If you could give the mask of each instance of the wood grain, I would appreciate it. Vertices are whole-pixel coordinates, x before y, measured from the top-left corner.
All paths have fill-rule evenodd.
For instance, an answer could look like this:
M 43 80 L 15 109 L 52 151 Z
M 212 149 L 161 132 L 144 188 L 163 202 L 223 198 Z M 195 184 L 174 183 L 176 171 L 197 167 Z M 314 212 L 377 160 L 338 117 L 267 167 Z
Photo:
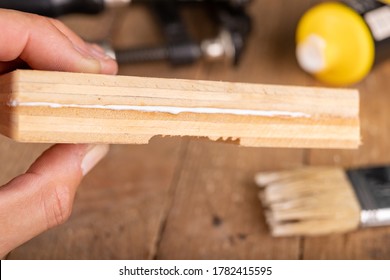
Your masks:
M 272 238 L 264 221 L 262 208 L 257 196 L 258 191 L 252 182 L 255 170 L 273 168 L 287 168 L 299 165 L 302 159 L 302 150 L 264 149 L 242 148 L 231 145 L 224 145 L 216 143 L 206 143 L 190 141 L 177 184 L 175 195 L 159 245 L 157 253 L 157 259 L 294 259 L 298 258 L 299 246 L 299 238 Z
M 171 136 L 186 136 L 205 137 L 215 140 L 236 142 L 242 146 L 287 147 L 355 148 L 360 144 L 359 117 L 359 96 L 357 91 L 353 90 L 284 86 L 176 79 L 117 76 L 39 71 L 19 70 L 2 76 L 0 82 L 6 90 L 0 96 L 5 115 L 0 115 L 1 130 L 8 136 L 20 142 L 105 143 L 147 143 L 154 135 Z
M 354 166 L 390 163 L 389 143 L 390 131 L 388 109 L 390 64 L 386 62 L 377 66 L 369 77 L 356 87 L 361 91 L 361 119 L 363 144 L 358 151 L 338 150 L 321 150 L 246 148 L 214 142 L 183 139 L 153 139 L 150 145 L 114 145 L 107 159 L 85 179 L 77 196 L 72 217 L 68 223 L 59 228 L 41 235 L 12 252 L 9 258 L 26 259 L 64 258 L 75 259 L 137 258 L 154 259 L 182 258 L 194 259 L 390 259 L 390 236 L 388 228 L 365 229 L 350 233 L 312 238 L 271 238 L 263 218 L 261 206 L 257 198 L 257 189 L 252 182 L 253 176 L 258 171 L 276 170 L 294 168 L 304 164 Z M 230 81 L 235 82 L 314 86 L 323 86 L 299 69 L 294 54 L 294 31 L 296 23 L 304 11 L 319 1 L 311 0 L 283 1 L 253 0 L 249 11 L 254 18 L 253 29 L 248 46 L 243 54 L 242 63 L 235 68 L 219 63 L 208 64 L 201 62 L 182 68 L 173 68 L 163 62 L 120 66 L 121 75 Z M 122 21 L 118 21 L 112 39 L 114 45 L 124 47 L 156 42 L 159 31 L 154 23 L 148 22 L 149 14 L 139 5 L 125 11 Z M 8 171 L 2 174 L 3 183 L 24 170 L 46 145 L 15 143 L 0 136 L 0 149 L 1 167 Z M 98 26 L 101 19 L 88 18 L 74 16 L 63 19 L 84 37 L 99 38 Z M 195 19 L 193 24 L 200 34 L 206 27 L 200 17 Z M 191 11 L 186 11 L 191 20 L 194 16 Z
M 303 163 L 306 154 L 300 149 L 265 149 L 243 148 L 212 143 L 203 143 L 191 141 L 185 156 L 170 214 L 167 219 L 158 251 L 157 258 L 163 259 L 301 259 L 301 238 L 272 238 L 265 223 L 261 206 L 257 196 L 257 189 L 253 182 L 253 176 L 257 171 L 298 167 Z M 310 84 L 311 80 L 300 72 L 295 62 L 294 51 L 291 41 L 294 37 L 293 25 L 306 5 L 281 1 L 254 1 L 250 11 L 255 20 L 252 34 L 241 64 L 235 70 L 220 64 L 204 65 L 198 75 L 198 79 L 213 79 L 227 81 L 233 81 L 288 84 Z
M 308 156 L 308 164 L 315 165 L 322 165 L 348 167 L 354 167 L 384 165 L 389 165 L 390 161 L 390 144 L 388 140 L 390 135 L 390 112 L 387 105 L 390 101 L 390 96 L 387 89 L 390 88 L 390 82 L 388 78 L 390 73 L 390 62 L 386 61 L 381 64 L 376 66 L 367 78 L 357 86 L 361 94 L 362 103 L 361 110 L 362 138 L 363 144 L 357 151 L 335 150 L 329 150 L 326 153 L 318 150 L 311 150 Z M 382 227 L 384 228 L 362 229 L 343 235 L 337 235 L 314 238 L 305 238 L 304 245 L 304 257 L 310 259 L 390 259 L 390 251 L 388 250 L 390 242 L 390 227 Z
M 172 197 L 175 179 L 180 168 L 185 139 L 173 138 L 155 139 L 147 145 L 113 145 L 106 159 L 84 179 L 76 196 L 73 213 L 69 221 L 61 227 L 48 231 L 13 251 L 7 258 L 14 259 L 153 259 L 156 254 L 156 247 L 164 220 L 166 216 L 168 203 Z M 47 145 L 18 143 L 4 137 L 0 136 L 0 149 L 1 167 L 5 166 L 9 169 L 2 183 L 23 172 Z M 67 24 L 74 27 L 84 38 L 103 38 L 104 32 L 99 34 L 97 26 L 111 24 L 112 18 L 105 16 L 107 22 L 101 22 L 101 18 L 74 16 L 64 19 Z M 186 74 L 181 70 L 172 70 L 161 63 L 159 67 L 141 66 L 136 67 L 140 71 L 137 75 L 142 75 L 141 69 L 151 74 L 155 71 L 155 76 L 176 77 L 180 74 L 187 78 L 194 77 L 198 71 L 197 67 L 192 67 L 186 70 Z M 143 13 L 142 7 L 135 7 L 125 11 L 127 21 L 131 23 L 139 12 Z M 114 28 L 120 32 L 118 38 L 130 38 L 128 29 L 119 20 Z M 153 23 L 150 27 L 156 27 Z M 127 74 L 133 73 L 128 70 Z
M 171 139 L 155 139 L 148 145 L 113 145 L 108 155 L 83 181 L 77 194 L 72 216 L 68 223 L 47 232 L 37 237 L 20 248 L 11 253 L 10 258 L 17 259 L 147 259 L 154 258 L 156 245 L 160 230 L 161 221 L 166 214 L 167 204 L 170 200 L 172 185 L 180 160 L 182 151 L 180 139 L 173 138 Z M 11 158 L 16 163 L 17 157 Z

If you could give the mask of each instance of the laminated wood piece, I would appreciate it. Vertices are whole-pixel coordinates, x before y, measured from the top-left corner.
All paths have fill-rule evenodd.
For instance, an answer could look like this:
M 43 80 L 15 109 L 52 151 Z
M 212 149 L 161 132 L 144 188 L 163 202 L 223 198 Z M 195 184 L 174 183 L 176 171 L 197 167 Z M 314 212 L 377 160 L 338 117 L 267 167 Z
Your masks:
M 0 77 L 0 132 L 16 141 L 25 142 L 70 143 L 146 143 L 154 136 L 181 136 L 206 137 L 212 140 L 233 142 L 245 146 L 320 148 L 357 148 L 360 143 L 359 110 L 359 95 L 356 90 L 235 83 L 224 82 L 118 76 L 26 70 L 17 70 Z

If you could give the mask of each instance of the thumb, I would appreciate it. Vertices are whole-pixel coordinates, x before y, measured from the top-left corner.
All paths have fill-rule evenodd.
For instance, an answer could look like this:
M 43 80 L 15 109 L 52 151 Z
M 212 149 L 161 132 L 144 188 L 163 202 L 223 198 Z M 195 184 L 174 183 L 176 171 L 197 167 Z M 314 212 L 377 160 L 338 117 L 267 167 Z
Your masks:
M 108 152 L 108 145 L 82 145 L 60 144 L 52 147 L 42 154 L 26 173 L 14 179 L 7 184 L 0 188 L 0 258 L 16 247 L 20 245 L 46 230 L 62 223 L 68 219 L 71 213 L 74 197 L 78 186 L 83 176 L 89 172 Z

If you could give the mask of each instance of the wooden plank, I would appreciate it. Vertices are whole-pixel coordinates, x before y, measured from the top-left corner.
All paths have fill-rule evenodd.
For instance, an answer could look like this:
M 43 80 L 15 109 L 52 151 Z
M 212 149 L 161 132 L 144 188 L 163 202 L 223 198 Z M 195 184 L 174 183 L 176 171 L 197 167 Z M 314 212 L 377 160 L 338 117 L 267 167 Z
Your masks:
M 390 246 L 389 248 L 390 240 L 390 233 L 389 229 L 385 227 L 386 228 L 378 228 L 364 229 L 346 234 L 340 234 L 321 237 L 305 238 L 302 248 L 303 248 L 303 259 L 338 259 L 345 260 L 343 259 L 362 260 L 388 260 L 390 255 Z
M 302 158 L 302 150 L 264 149 L 246 148 L 216 143 L 190 141 L 178 182 L 175 197 L 162 236 L 157 255 L 157 259 L 296 259 L 299 255 L 299 238 L 272 238 L 265 223 L 261 205 L 257 196 L 258 189 L 252 182 L 253 174 L 259 170 L 267 170 L 277 168 L 290 168 L 301 164 Z
M 360 144 L 359 119 L 359 96 L 356 90 L 299 87 L 205 81 L 117 76 L 25 70 L 19 70 L 2 76 L 0 83 L 11 89 L 0 94 L 0 101 L 11 116 L 3 118 L 4 133 L 15 140 L 23 142 L 70 143 L 78 142 L 131 143 L 147 143 L 154 135 L 207 137 L 213 140 L 232 141 L 244 146 L 287 147 L 355 148 Z
M 13 251 L 10 255 L 9 259 L 151 259 L 155 257 L 156 246 L 162 223 L 166 215 L 167 203 L 172 197 L 172 182 L 180 166 L 183 140 L 176 138 L 153 139 L 149 145 L 112 145 L 110 152 L 105 160 L 83 180 L 76 197 L 72 216 L 66 224 L 43 234 Z M 47 145 L 37 144 L 16 143 L 0 135 L 0 142 L 5 143 L 0 149 L 0 157 L 7 172 L 2 183 L 23 172 Z M 64 18 L 65 22 L 86 38 L 103 38 L 96 27 L 102 25 L 106 26 L 108 22 L 100 22 L 101 18 L 77 16 Z M 186 70 L 186 74 L 181 70 L 172 70 L 168 67 L 151 65 L 138 65 L 132 72 L 125 67 L 121 67 L 122 74 L 135 74 L 142 75 L 143 71 L 156 76 L 175 76 L 182 75 L 187 78 L 193 77 L 197 70 L 196 66 Z M 132 32 L 127 28 L 125 23 L 118 21 L 113 34 L 114 43 L 122 38 L 132 38 Z M 138 5 L 126 10 L 126 18 L 139 29 Z M 148 40 L 148 34 L 144 33 L 143 39 Z M 1 172 L 0 177 L 5 173 Z
M 301 166 L 306 155 L 302 149 L 285 149 L 247 148 L 204 142 L 190 141 L 177 185 L 175 198 L 162 235 L 157 258 L 162 259 L 297 259 L 301 257 L 301 238 L 272 238 L 265 223 L 261 205 L 257 197 L 258 189 L 253 182 L 253 175 L 259 171 L 287 169 Z M 296 64 L 293 46 L 294 25 L 300 14 L 305 8 L 308 1 L 264 1 L 253 1 L 250 11 L 254 20 L 252 35 L 240 65 L 235 70 L 220 64 L 204 65 L 197 78 L 230 81 L 288 84 L 315 84 L 314 80 L 301 72 Z
M 363 230 L 349 234 L 305 239 L 293 238 L 270 238 L 263 217 L 257 196 L 257 189 L 252 183 L 252 176 L 256 171 L 293 168 L 301 165 L 305 159 L 308 164 L 319 165 L 326 164 L 352 166 L 389 162 L 388 144 L 389 118 L 387 111 L 389 81 L 385 81 L 389 73 L 388 62 L 374 69 L 374 74 L 358 87 L 362 93 L 362 125 L 363 145 L 357 152 L 342 150 L 311 151 L 306 158 L 302 150 L 240 148 L 236 146 L 204 141 L 191 141 L 185 156 L 185 164 L 181 165 L 184 148 L 177 152 L 180 139 L 154 139 L 150 146 L 115 145 L 107 160 L 86 178 L 76 199 L 75 211 L 69 223 L 58 229 L 48 232 L 14 251 L 10 258 L 26 259 L 31 258 L 42 259 L 46 258 L 71 259 L 87 258 L 91 259 L 124 258 L 198 258 L 217 259 L 236 258 L 281 259 L 285 258 L 326 259 L 389 259 L 389 233 L 387 228 Z M 174 78 L 193 78 L 242 82 L 270 83 L 279 84 L 319 85 L 316 81 L 301 71 L 295 61 L 293 44 L 294 36 L 294 25 L 303 11 L 316 1 L 278 1 L 256 0 L 251 5 L 251 12 L 254 16 L 254 29 L 248 49 L 244 53 L 243 62 L 236 70 L 220 64 L 197 65 L 183 68 L 170 68 L 166 63 L 157 63 L 121 66 L 121 74 Z M 1 167 L 7 170 L 2 182 L 23 171 L 46 145 L 25 144 L 15 143 L 0 136 L 0 141 L 6 141 L 0 151 L 0 156 L 4 163 Z M 126 14 L 125 22 L 115 36 L 114 43 L 124 46 L 145 35 L 142 31 L 137 39 L 132 36 L 137 29 L 138 8 L 133 7 Z M 164 195 L 164 201 L 157 198 L 162 192 L 153 190 L 166 189 L 169 180 L 170 188 Z M 170 215 L 164 226 L 166 213 L 176 192 Z M 166 171 L 162 171 L 166 157 L 169 163 Z M 131 209 L 126 209 L 130 202 L 130 197 L 134 197 Z M 83 28 L 76 21 L 72 26 Z M 208 191 L 202 194 L 196 187 Z M 96 24 L 89 27 L 96 31 Z M 112 165 L 120 170 L 114 172 Z M 135 218 L 136 211 L 142 214 Z M 154 167 L 150 167 L 150 161 L 154 163 Z M 170 157 L 172 150 L 175 158 Z M 152 157 L 157 151 L 158 157 Z
M 390 114 L 387 106 L 390 101 L 389 89 L 390 83 L 387 78 L 390 67 L 390 63 L 387 62 L 374 69 L 373 73 L 357 86 L 361 94 L 361 107 L 362 145 L 357 151 L 335 150 L 329 150 L 326 152 L 318 150 L 313 150 L 310 154 L 309 163 L 317 165 L 340 165 L 345 167 L 386 164 L 390 162 L 390 154 L 387 152 L 389 148 L 389 141 L 388 141 L 390 125 Z

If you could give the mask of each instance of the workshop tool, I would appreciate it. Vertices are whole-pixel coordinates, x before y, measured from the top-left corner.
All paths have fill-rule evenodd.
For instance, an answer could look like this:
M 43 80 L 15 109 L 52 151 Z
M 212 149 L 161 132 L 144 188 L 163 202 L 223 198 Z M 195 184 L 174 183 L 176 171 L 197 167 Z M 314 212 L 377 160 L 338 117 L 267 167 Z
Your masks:
M 389 1 L 365 0 L 360 1 L 352 0 L 345 0 L 341 2 L 327 2 L 316 5 L 305 13 L 298 25 L 296 34 L 297 46 L 296 52 L 299 65 L 307 72 L 313 75 L 319 80 L 328 84 L 341 86 L 356 83 L 365 77 L 371 70 L 375 62 L 381 61 L 390 54 L 390 10 Z
M 263 205 L 266 209 L 266 220 L 273 236 L 312 235 L 317 235 L 348 232 L 359 228 L 390 225 L 390 166 L 345 170 L 335 167 L 303 167 L 298 169 L 273 172 L 260 172 L 255 177 L 255 182 L 261 188 L 260 197 Z
M 151 2 L 150 6 L 157 18 L 158 24 L 161 28 L 166 42 L 163 46 L 144 46 L 136 48 L 131 48 L 123 50 L 114 50 L 116 58 L 119 64 L 163 60 L 168 59 L 171 63 L 175 65 L 192 63 L 200 58 L 201 54 L 200 46 L 193 40 L 186 29 L 185 25 L 182 20 L 179 11 L 178 5 L 176 1 Z
M 31 1 L 21 0 L 0 0 L 0 8 L 12 9 L 41 15 L 49 17 L 57 17 L 69 14 L 79 13 L 84 14 L 96 14 L 102 12 L 107 8 L 125 6 L 131 3 L 162 3 L 171 1 L 169 0 L 93 0 L 35 0 Z M 241 6 L 246 4 L 252 0 L 175 0 L 175 2 L 184 3 L 216 2 L 227 2 L 234 6 Z
M 146 143 L 154 136 L 188 136 L 208 138 L 212 140 L 230 142 L 246 146 L 289 147 L 355 148 L 360 145 L 359 96 L 356 90 L 251 84 L 223 82 L 137 77 L 26 70 L 16 70 L 0 77 L 2 88 L 0 95 L 0 132 L 13 139 L 24 142 L 73 143 Z
M 0 8 L 9 8 L 39 14 L 52 17 L 56 17 L 72 13 L 96 14 L 110 7 L 127 5 L 131 3 L 142 3 L 150 7 L 156 18 L 164 36 L 164 41 L 161 45 L 153 46 L 142 46 L 116 50 L 112 48 L 108 42 L 100 42 L 106 51 L 121 64 L 163 60 L 167 60 L 173 65 L 181 65 L 190 64 L 200 59 L 215 61 L 227 61 L 236 66 L 244 49 L 251 26 L 251 21 L 244 8 L 251 0 L 161 0 L 157 1 L 127 0 L 65 0 L 61 1 L 51 0 L 28 1 L 20 0 L 0 0 Z M 200 4 L 209 10 L 209 15 L 217 27 L 218 31 L 214 38 L 208 38 L 196 43 L 189 33 L 180 14 L 180 7 L 185 4 Z
M 95 14 L 99 13 L 103 11 L 107 8 L 127 5 L 133 1 L 129 0 L 60 0 L 62 1 L 54 0 L 35 0 L 31 1 L 21 0 L 0 0 L 0 8 L 12 9 L 41 15 L 49 17 L 57 17 L 65 15 L 74 13 L 91 14 Z
M 210 61 L 227 61 L 234 65 L 238 64 L 241 55 L 251 28 L 251 20 L 242 6 L 233 6 L 225 1 L 207 3 L 209 14 L 219 29 L 217 36 L 211 39 L 206 39 L 199 43 L 195 42 L 191 37 L 180 15 L 178 2 L 174 1 L 153 2 L 151 5 L 161 27 L 166 41 L 162 46 L 145 46 L 113 51 L 119 64 L 163 60 L 168 60 L 171 64 L 176 65 L 190 64 L 201 58 Z
M 94 0 L 36 0 L 32 1 L 20 0 L 0 0 L 0 8 L 16 10 L 49 17 L 57 17 L 69 14 L 74 14 L 78 13 L 83 14 L 98 14 L 108 8 L 126 6 L 132 3 L 140 3 L 165 2 L 168 0 Z M 235 6 L 240 6 L 249 2 L 251 0 L 175 0 L 176 2 L 185 3 L 195 3 L 210 1 L 217 1 L 228 2 Z

